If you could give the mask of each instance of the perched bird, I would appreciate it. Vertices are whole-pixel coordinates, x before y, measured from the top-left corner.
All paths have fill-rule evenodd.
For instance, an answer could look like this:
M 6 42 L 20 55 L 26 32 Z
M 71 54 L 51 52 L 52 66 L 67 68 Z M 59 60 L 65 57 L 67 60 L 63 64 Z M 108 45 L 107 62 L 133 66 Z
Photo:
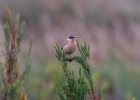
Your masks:
M 74 52 L 76 49 L 76 45 L 75 36 L 72 34 L 70 34 L 67 39 L 66 42 L 62 48 L 63 49 L 65 54 L 69 55 L 71 58 L 70 54 L 74 53 Z

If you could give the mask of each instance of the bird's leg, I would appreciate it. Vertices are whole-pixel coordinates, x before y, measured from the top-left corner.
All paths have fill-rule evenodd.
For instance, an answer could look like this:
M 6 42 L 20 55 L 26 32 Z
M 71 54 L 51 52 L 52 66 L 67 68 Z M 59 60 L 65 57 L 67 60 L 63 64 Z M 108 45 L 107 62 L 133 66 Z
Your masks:
M 69 58 L 69 62 L 73 61 L 73 59 L 69 54 L 70 60 Z
M 72 58 L 70 55 L 68 56 L 71 58 Z

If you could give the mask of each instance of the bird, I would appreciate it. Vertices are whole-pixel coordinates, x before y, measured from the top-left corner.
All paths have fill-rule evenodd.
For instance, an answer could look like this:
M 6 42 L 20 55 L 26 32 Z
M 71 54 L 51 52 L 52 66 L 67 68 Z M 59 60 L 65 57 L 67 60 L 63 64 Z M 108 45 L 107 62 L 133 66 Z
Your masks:
M 65 54 L 69 55 L 71 57 L 70 55 L 75 52 L 76 48 L 76 43 L 75 36 L 73 34 L 69 34 L 69 35 L 63 47 L 62 46 L 62 50 L 63 50 Z

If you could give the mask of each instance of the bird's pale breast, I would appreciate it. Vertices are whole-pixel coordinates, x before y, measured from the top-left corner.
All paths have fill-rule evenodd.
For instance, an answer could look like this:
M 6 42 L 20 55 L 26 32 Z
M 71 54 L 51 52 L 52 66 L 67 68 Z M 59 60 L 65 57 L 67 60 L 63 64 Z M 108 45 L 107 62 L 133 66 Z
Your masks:
M 76 45 L 75 41 L 71 40 L 63 47 L 63 49 L 66 55 L 67 54 L 71 54 L 75 51 L 76 47 Z

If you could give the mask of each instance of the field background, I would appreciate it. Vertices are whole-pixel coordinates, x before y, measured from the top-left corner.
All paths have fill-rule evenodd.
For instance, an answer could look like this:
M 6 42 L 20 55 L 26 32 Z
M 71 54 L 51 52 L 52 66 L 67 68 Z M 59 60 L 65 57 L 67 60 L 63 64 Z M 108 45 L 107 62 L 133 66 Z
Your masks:
M 31 55 L 32 59 L 32 64 L 30 80 L 28 85 L 26 89 L 28 96 L 28 100 L 59 100 L 56 91 L 55 82 L 60 82 L 62 71 L 61 65 L 55 57 L 55 53 L 54 46 L 57 41 L 60 46 L 63 46 L 63 44 L 70 33 L 74 34 L 79 42 L 83 45 L 84 37 L 90 45 L 91 49 L 91 68 L 93 75 L 93 79 L 98 92 L 101 87 L 105 88 L 104 89 L 104 100 L 140 100 L 140 0 L 0 0 L 0 59 L 3 60 L 4 42 L 4 35 L 3 28 L 5 20 L 4 5 L 8 4 L 11 9 L 13 16 L 13 24 L 15 21 L 15 16 L 19 13 L 21 17 L 21 20 L 25 20 L 26 22 L 25 32 L 21 46 L 20 60 L 21 66 L 21 73 L 24 69 L 25 58 L 29 45 L 29 39 L 31 34 L 35 35 L 34 36 L 32 51 Z M 75 78 L 78 74 L 78 70 L 80 66 L 77 63 L 73 62 L 68 65 L 70 69 L 74 70 Z M 79 54 L 77 50 L 72 56 Z

